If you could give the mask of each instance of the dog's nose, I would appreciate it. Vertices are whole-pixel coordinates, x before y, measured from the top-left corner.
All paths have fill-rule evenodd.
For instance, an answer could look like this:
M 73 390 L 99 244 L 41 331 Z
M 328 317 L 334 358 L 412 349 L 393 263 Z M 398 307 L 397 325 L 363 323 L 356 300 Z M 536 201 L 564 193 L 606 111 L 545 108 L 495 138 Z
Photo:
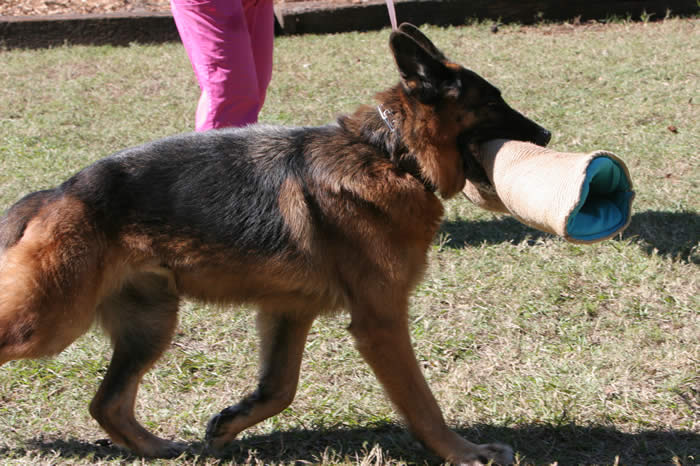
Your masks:
M 536 144 L 537 144 L 544 147 L 545 146 L 550 142 L 552 136 L 551 132 L 543 128 L 542 128 L 537 138 Z

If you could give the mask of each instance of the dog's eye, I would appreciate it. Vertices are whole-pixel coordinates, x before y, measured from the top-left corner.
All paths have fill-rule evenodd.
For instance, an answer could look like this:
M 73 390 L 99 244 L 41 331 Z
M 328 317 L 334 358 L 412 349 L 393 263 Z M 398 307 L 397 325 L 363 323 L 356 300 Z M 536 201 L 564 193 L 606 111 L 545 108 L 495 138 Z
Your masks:
M 489 107 L 497 107 L 499 104 L 499 102 L 495 101 L 491 101 L 487 103 L 488 108 Z

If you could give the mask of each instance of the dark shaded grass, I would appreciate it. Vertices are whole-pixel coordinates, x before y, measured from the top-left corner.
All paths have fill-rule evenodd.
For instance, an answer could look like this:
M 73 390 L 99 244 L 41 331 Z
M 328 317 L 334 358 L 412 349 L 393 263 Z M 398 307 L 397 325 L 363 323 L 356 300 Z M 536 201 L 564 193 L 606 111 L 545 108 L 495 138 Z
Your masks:
M 645 430 L 635 433 L 621 432 L 611 427 L 595 426 L 530 424 L 513 427 L 502 427 L 476 424 L 466 428 L 455 428 L 462 436 L 482 442 L 502 441 L 511 444 L 519 453 L 518 464 L 622 464 L 629 465 L 696 464 L 700 456 L 700 433 L 683 430 Z M 238 463 L 291 464 L 329 462 L 352 462 L 361 458 L 372 458 L 372 450 L 378 446 L 385 458 L 392 458 L 392 462 L 406 462 L 412 464 L 440 464 L 441 460 L 424 449 L 399 426 L 392 424 L 384 424 L 371 427 L 353 428 L 342 427 L 315 429 L 300 429 L 249 436 L 235 444 L 220 457 L 211 456 L 202 442 L 193 442 L 179 459 L 189 462 L 234 462 Z M 110 445 L 105 440 L 88 443 L 78 439 L 51 439 L 37 438 L 28 442 L 27 449 L 1 448 L 0 453 L 7 458 L 19 458 L 32 453 L 37 460 L 49 459 L 65 461 L 78 460 L 128 461 L 138 459 L 126 451 Z
M 643 212 L 634 213 L 629 226 L 617 239 L 632 240 L 649 255 L 656 254 L 672 259 L 700 265 L 700 251 L 698 247 L 698 237 L 700 233 L 700 215 L 695 212 L 662 212 L 648 210 Z M 452 219 L 444 221 L 440 231 L 449 237 L 443 245 L 450 248 L 460 248 L 480 246 L 484 244 L 494 244 L 507 243 L 517 244 L 524 241 L 533 242 L 543 238 L 553 238 L 553 236 L 533 229 L 508 216 L 499 216 L 484 220 Z

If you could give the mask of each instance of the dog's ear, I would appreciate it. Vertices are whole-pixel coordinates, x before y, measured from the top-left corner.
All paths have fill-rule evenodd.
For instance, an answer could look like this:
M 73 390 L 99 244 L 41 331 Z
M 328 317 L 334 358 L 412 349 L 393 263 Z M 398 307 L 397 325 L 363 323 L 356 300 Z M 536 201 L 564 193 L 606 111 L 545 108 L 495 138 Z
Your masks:
M 390 37 L 390 44 L 401 78 L 402 83 L 407 93 L 416 97 L 423 103 L 434 103 L 438 98 L 449 95 L 459 95 L 459 83 L 453 71 L 448 68 L 441 60 L 406 33 L 399 31 L 394 31 Z
M 409 23 L 402 23 L 399 27 L 399 31 L 400 31 L 408 35 L 412 38 L 432 55 L 437 59 L 443 62 L 447 61 L 447 59 L 443 53 L 436 47 L 430 39 L 426 36 L 415 26 Z

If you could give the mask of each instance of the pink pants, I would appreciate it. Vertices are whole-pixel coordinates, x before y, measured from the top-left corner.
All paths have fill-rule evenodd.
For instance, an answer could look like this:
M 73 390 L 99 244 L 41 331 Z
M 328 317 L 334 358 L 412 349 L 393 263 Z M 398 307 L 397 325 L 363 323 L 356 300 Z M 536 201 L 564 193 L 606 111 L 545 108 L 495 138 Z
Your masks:
M 202 131 L 214 128 L 246 125 L 257 121 L 258 114 L 264 102 L 267 88 L 271 78 L 274 31 L 273 0 L 171 0 L 172 14 L 201 90 L 201 95 L 197 106 L 195 130 Z

